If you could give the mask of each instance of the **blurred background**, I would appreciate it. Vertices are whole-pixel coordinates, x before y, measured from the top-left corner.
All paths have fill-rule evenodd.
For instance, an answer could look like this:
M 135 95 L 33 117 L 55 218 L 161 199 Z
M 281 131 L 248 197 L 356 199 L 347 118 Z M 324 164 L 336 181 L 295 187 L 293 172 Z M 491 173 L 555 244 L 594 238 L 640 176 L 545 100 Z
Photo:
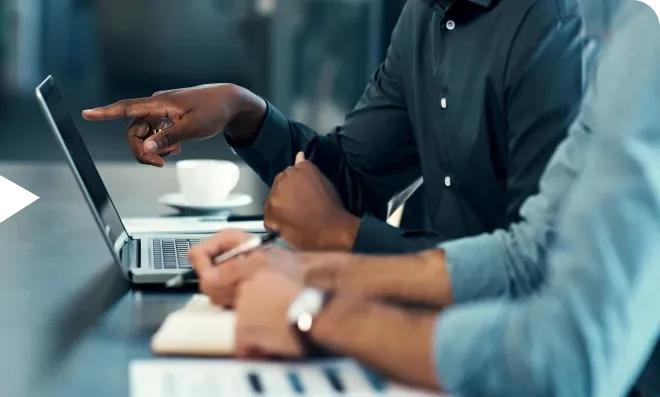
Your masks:
M 54 75 L 95 159 L 102 161 L 133 161 L 123 137 L 124 121 L 101 124 L 84 123 L 79 116 L 80 110 L 125 98 L 151 95 L 155 91 L 214 82 L 230 82 L 240 84 L 267 98 L 286 114 L 321 131 L 326 131 L 343 120 L 343 116 L 354 106 L 372 72 L 383 59 L 391 33 L 405 0 L 1 0 L 0 37 L 1 92 L 0 115 L 0 160 L 57 161 L 64 160 L 36 104 L 33 93 L 35 86 L 50 74 Z M 213 144 L 195 143 L 184 146 L 183 158 L 219 158 L 236 159 L 222 139 L 215 139 Z

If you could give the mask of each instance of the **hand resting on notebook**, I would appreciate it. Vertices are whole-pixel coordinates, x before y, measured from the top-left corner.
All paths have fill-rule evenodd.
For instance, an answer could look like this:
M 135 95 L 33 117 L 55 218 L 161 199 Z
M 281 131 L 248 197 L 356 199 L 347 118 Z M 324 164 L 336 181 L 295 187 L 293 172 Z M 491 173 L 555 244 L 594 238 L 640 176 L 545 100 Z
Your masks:
M 283 275 L 272 271 L 263 271 L 244 283 L 240 290 L 236 303 L 236 312 L 212 304 L 206 295 L 196 295 L 182 308 L 170 314 L 153 337 L 151 344 L 152 351 L 158 355 L 227 357 L 234 356 L 246 358 L 277 357 L 297 358 L 304 356 L 304 349 L 285 318 L 289 305 L 302 290 L 302 286 Z
M 287 320 L 287 312 L 290 305 L 303 289 L 302 285 L 297 283 L 280 273 L 272 271 L 264 271 L 257 274 L 242 285 L 237 296 L 236 305 L 236 326 L 235 341 L 236 357 L 275 357 L 298 358 L 305 355 L 303 346 Z

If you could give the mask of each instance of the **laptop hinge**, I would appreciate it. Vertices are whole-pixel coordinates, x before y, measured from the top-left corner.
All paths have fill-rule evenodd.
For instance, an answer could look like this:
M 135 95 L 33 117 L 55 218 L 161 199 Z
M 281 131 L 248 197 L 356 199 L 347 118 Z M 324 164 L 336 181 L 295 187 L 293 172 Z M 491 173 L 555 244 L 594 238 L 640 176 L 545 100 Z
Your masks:
M 141 240 L 137 239 L 137 240 L 131 238 L 132 241 L 135 248 L 134 247 L 135 263 L 136 267 L 139 268 L 141 267 L 141 256 L 142 258 L 141 251 Z
M 120 259 L 123 264 L 128 264 L 128 268 L 135 267 L 140 267 L 140 261 L 141 263 L 139 252 L 140 254 L 140 240 L 129 238 L 127 242 L 123 246 L 120 252 Z

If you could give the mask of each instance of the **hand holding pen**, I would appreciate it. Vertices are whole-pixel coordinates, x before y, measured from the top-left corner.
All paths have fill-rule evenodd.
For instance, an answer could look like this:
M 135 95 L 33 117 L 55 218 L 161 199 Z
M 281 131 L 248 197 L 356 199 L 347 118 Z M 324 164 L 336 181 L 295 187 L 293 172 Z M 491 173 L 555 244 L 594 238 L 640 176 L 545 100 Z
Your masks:
M 214 258 L 213 265 L 216 266 L 231 259 L 239 256 L 255 249 L 263 247 L 275 241 L 279 235 L 277 232 L 269 232 L 261 235 L 256 235 L 234 248 Z M 198 276 L 195 270 L 188 270 L 166 282 L 166 287 L 170 288 L 179 287 L 188 282 L 196 280 Z

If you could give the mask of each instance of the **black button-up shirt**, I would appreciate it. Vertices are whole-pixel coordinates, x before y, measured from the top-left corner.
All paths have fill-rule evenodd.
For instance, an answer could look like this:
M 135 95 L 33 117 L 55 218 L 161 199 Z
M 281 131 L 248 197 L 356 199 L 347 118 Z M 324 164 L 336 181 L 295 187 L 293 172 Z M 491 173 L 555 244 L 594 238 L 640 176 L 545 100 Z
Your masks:
M 238 149 L 237 153 L 270 185 L 276 174 L 292 164 L 296 153 L 307 149 L 310 141 L 316 141 L 311 159 L 335 185 L 348 210 L 363 218 L 354 249 L 359 252 L 406 252 L 430 247 L 442 241 L 493 231 L 519 219 L 518 210 L 524 200 L 538 191 L 538 182 L 547 162 L 577 113 L 582 98 L 582 20 L 575 0 L 409 0 L 394 31 L 386 59 L 374 74 L 356 108 L 347 116 L 344 124 L 328 135 L 320 136 L 308 127 L 288 119 L 270 104 L 262 130 L 251 147 Z M 420 177 L 424 176 L 426 208 L 432 229 L 423 233 L 403 232 L 384 223 L 388 201 Z

